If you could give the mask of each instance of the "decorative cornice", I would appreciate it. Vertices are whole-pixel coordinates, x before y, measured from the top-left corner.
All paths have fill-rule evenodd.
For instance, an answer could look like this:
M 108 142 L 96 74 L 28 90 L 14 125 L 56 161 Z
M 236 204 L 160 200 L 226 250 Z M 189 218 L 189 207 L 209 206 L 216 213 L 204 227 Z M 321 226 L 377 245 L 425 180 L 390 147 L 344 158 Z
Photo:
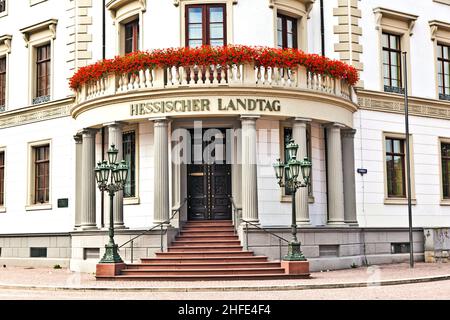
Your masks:
M 35 107 L 27 107 L 9 111 L 3 112 L 0 115 L 0 129 L 22 125 L 31 123 L 38 122 L 64 117 L 70 116 L 70 111 L 73 106 L 74 98 L 69 98 L 48 103 Z
M 1 36 L 0 37 L 0 46 L 3 45 L 6 47 L 6 53 L 8 53 L 8 55 L 11 51 L 11 45 L 12 35 L 3 35 Z
M 306 13 L 308 20 L 310 17 L 310 13 L 316 0 L 294 0 L 304 5 Z M 288 7 L 285 3 L 288 1 L 284 0 L 269 0 L 269 8 L 273 8 L 277 5 Z M 293 8 L 291 9 L 295 9 L 297 8 Z
M 450 23 L 440 21 L 436 20 L 431 20 L 433 21 L 429 21 L 430 30 L 431 36 L 431 40 L 434 41 L 436 40 L 439 29 L 440 30 L 447 32 L 450 34 Z M 448 39 L 449 40 L 450 42 L 450 39 Z
M 30 35 L 38 32 L 43 30 L 47 30 L 47 29 L 51 32 L 52 38 L 53 39 L 57 38 L 56 37 L 56 28 L 58 21 L 57 19 L 49 19 L 49 20 L 24 28 L 20 29 L 20 31 L 23 35 L 23 37 L 26 43 L 26 47 L 28 47 L 29 42 L 30 38 Z
M 413 35 L 412 30 L 418 17 L 417 15 L 410 14 L 397 11 L 380 7 L 376 7 L 378 8 L 373 9 L 374 15 L 375 13 L 376 26 L 376 30 L 381 30 L 382 28 L 382 18 L 384 17 L 406 22 L 408 25 L 408 29 L 409 35 Z
M 358 104 L 361 109 L 393 113 L 404 114 L 404 100 L 403 96 L 395 94 L 388 94 L 379 92 L 364 90 L 358 90 Z M 414 97 L 409 97 L 409 113 L 412 115 L 417 116 L 450 120 L 450 102 Z
M 136 2 L 139 4 L 140 9 L 145 13 L 147 5 L 146 0 L 111 0 L 106 4 L 106 8 L 109 10 L 112 17 L 114 20 L 116 17 L 117 11 L 129 3 Z

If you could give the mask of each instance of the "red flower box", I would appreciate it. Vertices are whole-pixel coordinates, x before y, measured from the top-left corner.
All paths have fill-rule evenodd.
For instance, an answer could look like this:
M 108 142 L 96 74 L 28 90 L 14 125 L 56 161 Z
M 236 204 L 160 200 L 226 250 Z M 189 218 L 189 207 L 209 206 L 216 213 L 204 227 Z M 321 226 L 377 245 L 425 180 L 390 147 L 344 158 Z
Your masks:
M 106 59 L 79 69 L 70 80 L 70 87 L 76 91 L 85 83 L 98 80 L 110 73 L 121 74 L 138 72 L 144 69 L 164 68 L 172 66 L 212 65 L 216 64 L 227 65 L 253 63 L 257 66 L 287 68 L 294 68 L 298 66 L 303 66 L 314 73 L 327 75 L 333 78 L 346 80 L 351 85 L 356 84 L 359 79 L 358 71 L 352 66 L 340 61 L 331 59 L 315 54 L 308 54 L 296 49 L 279 49 L 264 47 L 254 47 L 239 45 L 231 45 L 229 46 L 217 47 L 205 46 L 194 48 L 187 47 L 162 49 L 143 52 L 139 51 L 123 56 L 118 56 L 113 59 Z

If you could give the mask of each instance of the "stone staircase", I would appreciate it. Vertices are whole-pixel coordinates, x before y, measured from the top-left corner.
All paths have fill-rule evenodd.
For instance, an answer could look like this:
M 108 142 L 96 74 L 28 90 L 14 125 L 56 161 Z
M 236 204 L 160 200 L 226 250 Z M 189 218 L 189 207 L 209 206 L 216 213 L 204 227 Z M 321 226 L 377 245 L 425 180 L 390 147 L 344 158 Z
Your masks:
M 217 280 L 276 279 L 309 277 L 309 274 L 295 275 L 286 274 L 285 269 L 281 267 L 280 262 L 269 262 L 266 256 L 257 256 L 251 251 L 245 251 L 241 245 L 238 237 L 234 232 L 234 228 L 231 221 L 225 220 L 209 220 L 205 221 L 190 221 L 185 224 L 176 239 L 169 247 L 167 252 L 156 252 L 156 258 L 142 258 L 139 264 L 127 264 L 118 276 L 100 279 L 117 280 L 147 280 L 151 281 L 160 280 L 170 281 L 175 280 L 187 281 L 196 280 Z

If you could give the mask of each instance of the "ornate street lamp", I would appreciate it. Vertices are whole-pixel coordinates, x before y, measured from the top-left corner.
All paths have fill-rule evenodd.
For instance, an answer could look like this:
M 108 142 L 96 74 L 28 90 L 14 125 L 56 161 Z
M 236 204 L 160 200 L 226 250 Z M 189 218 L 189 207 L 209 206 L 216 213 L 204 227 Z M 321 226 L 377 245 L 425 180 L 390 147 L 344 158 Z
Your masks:
M 107 245 L 105 245 L 106 251 L 99 263 L 121 263 L 123 262 L 118 252 L 118 246 L 114 241 L 114 227 L 113 206 L 115 193 L 123 189 L 127 179 L 128 170 L 128 166 L 125 160 L 123 160 L 119 163 L 117 163 L 118 150 L 113 143 L 107 152 L 108 156 L 108 161 L 99 162 L 94 170 L 98 187 L 102 191 L 107 191 L 110 198 L 110 214 L 109 237 L 109 241 Z
M 306 157 L 301 161 L 296 158 L 297 156 L 298 144 L 295 144 L 293 139 L 291 139 L 286 147 L 290 160 L 285 164 L 279 158 L 273 166 L 275 170 L 275 174 L 278 181 L 278 185 L 281 187 L 287 187 L 292 193 L 292 239 L 288 246 L 288 254 L 282 259 L 286 261 L 307 261 L 301 250 L 301 245 L 297 238 L 296 210 L 295 197 L 296 192 L 299 188 L 306 187 L 310 184 L 310 177 L 312 164 Z

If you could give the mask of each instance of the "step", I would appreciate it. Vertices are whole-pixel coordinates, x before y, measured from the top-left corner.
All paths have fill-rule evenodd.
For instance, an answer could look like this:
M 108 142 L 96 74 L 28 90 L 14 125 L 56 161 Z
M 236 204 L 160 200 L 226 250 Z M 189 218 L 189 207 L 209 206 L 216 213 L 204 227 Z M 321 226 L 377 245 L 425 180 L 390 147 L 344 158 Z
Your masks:
M 195 232 L 200 231 L 219 232 L 235 232 L 234 228 L 233 227 L 225 226 L 221 227 L 215 226 L 208 226 L 196 227 L 192 227 L 188 226 L 190 227 L 184 227 L 183 226 L 182 231 L 186 231 Z
M 226 245 L 235 246 L 241 245 L 241 242 L 238 240 L 218 240 L 220 239 L 213 241 L 201 241 L 203 240 L 197 241 L 190 241 L 176 240 L 172 242 L 171 247 L 189 247 L 202 246 L 200 247 L 207 246 L 222 246 Z
M 267 256 L 235 256 L 215 257 L 211 256 L 207 257 L 180 257 L 162 256 L 157 258 L 140 258 L 142 264 L 164 264 L 162 263 L 181 264 L 200 263 L 204 264 L 217 263 L 230 263 L 253 262 L 268 262 Z
M 203 222 L 189 222 L 184 224 L 183 227 L 214 227 L 212 226 L 219 227 L 233 227 L 233 224 L 230 222 L 207 222 L 201 221 Z
M 285 270 L 279 267 L 277 268 L 234 268 L 212 269 L 142 269 L 134 270 L 126 269 L 121 271 L 121 275 L 142 275 L 140 276 L 153 275 L 165 276 L 172 275 L 177 275 L 181 276 L 186 275 L 204 275 L 202 276 L 211 275 L 234 275 L 257 274 L 285 274 Z
M 219 257 L 240 256 L 252 256 L 254 252 L 250 251 L 211 251 L 207 252 L 201 251 L 193 251 L 189 252 L 156 252 L 156 257 L 192 257 L 196 258 L 205 257 Z
M 192 247 L 186 246 L 170 246 L 168 250 L 170 252 L 189 252 L 193 251 L 197 252 L 201 251 L 203 252 L 218 251 L 225 251 L 223 252 L 232 251 L 240 251 L 244 248 L 241 246 L 190 246 Z
M 186 232 L 183 228 L 181 232 L 180 231 L 180 236 L 202 235 L 209 236 L 236 236 L 234 232 L 235 231 L 218 231 L 208 230 L 196 231 L 186 230 Z
M 245 274 L 235 275 L 186 275 L 182 276 L 178 275 L 166 275 L 162 276 L 156 275 L 121 275 L 113 277 L 97 277 L 98 280 L 107 280 L 130 281 L 207 281 L 230 280 L 259 280 L 266 279 L 264 280 L 289 279 L 295 279 L 310 278 L 309 274 L 294 275 L 284 274 Z
M 180 240 L 185 241 L 199 241 L 199 240 L 203 241 L 207 241 L 226 240 L 235 240 L 235 241 L 239 240 L 238 236 L 234 236 L 228 235 L 224 236 L 218 235 L 214 236 L 206 235 L 190 235 L 188 236 L 177 236 L 175 237 L 176 241 Z
M 152 263 L 154 264 L 147 263 L 127 264 L 126 268 L 127 270 L 136 269 L 211 269 L 242 268 L 280 268 L 281 266 L 279 262 L 263 262 L 256 261 L 252 262 L 219 262 L 197 263 L 166 263 L 168 262 Z

